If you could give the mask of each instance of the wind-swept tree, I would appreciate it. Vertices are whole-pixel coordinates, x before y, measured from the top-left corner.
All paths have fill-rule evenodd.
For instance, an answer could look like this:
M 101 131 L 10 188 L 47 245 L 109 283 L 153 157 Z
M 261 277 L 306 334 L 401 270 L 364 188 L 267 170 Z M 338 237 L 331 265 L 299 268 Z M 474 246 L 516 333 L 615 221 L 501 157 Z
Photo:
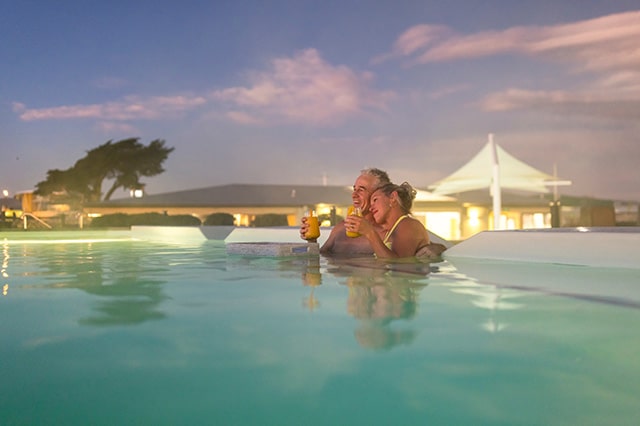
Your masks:
M 114 143 L 109 141 L 89 151 L 70 168 L 66 170 L 55 169 L 47 171 L 47 178 L 37 184 L 35 193 L 39 195 L 56 195 L 59 200 L 69 204 L 82 204 L 86 202 L 108 201 L 118 188 L 128 189 L 139 188 L 145 185 L 139 180 L 144 176 L 148 177 L 157 175 L 163 172 L 162 164 L 174 148 L 165 147 L 165 141 L 157 139 L 153 141 L 147 146 L 140 143 L 138 138 L 129 138 Z M 102 186 L 106 179 L 113 182 L 102 199 Z

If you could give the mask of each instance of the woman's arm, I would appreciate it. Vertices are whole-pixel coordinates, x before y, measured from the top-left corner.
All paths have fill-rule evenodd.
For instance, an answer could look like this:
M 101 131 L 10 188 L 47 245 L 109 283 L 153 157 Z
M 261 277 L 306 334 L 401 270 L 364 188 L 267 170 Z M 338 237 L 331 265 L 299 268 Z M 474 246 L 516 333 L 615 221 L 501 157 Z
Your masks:
M 353 226 L 353 230 L 358 232 L 368 240 L 373 250 L 376 257 L 381 258 L 393 258 L 398 257 L 395 253 L 386 246 L 383 241 L 374 225 L 365 218 L 356 216 L 348 216 L 345 220 L 346 226 Z
M 382 239 L 371 223 L 362 218 L 354 218 L 355 226 L 358 231 L 368 239 L 374 251 L 375 255 L 379 258 L 403 258 L 415 256 L 418 249 L 425 245 L 429 244 L 429 238 L 428 233 L 423 225 L 415 219 L 408 217 L 401 221 L 396 227 L 391 236 L 392 245 L 390 250 L 385 244 Z

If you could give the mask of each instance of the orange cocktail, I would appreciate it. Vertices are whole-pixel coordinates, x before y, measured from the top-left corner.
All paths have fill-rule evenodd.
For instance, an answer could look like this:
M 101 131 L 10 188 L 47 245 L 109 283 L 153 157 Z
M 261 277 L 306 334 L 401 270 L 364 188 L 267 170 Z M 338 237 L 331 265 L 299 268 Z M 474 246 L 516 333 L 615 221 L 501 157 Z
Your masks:
M 357 207 L 351 206 L 348 209 L 347 215 L 349 216 L 353 215 L 361 217 L 362 216 L 361 209 Z M 346 234 L 347 236 L 352 238 L 359 237 L 360 233 L 353 231 L 348 231 L 347 229 Z
M 310 211 L 306 219 L 307 223 L 309 227 L 305 234 L 305 240 L 316 240 L 320 235 L 319 221 L 317 216 L 314 211 Z

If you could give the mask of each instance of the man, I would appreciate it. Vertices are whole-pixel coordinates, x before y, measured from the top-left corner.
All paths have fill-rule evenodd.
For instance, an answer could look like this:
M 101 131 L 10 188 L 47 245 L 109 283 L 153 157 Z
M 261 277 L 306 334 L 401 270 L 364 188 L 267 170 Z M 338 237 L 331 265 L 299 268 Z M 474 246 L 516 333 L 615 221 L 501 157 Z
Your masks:
M 364 236 L 354 237 L 347 237 L 344 220 L 334 226 L 330 234 L 325 242 L 320 249 L 321 254 L 342 255 L 373 255 L 373 250 L 368 240 Z M 353 186 L 352 197 L 353 206 L 360 209 L 364 218 L 374 223 L 373 218 L 369 210 L 369 199 L 371 195 L 376 189 L 382 185 L 390 182 L 389 176 L 385 171 L 375 168 L 370 168 L 361 171 Z M 300 235 L 303 240 L 309 225 L 306 222 L 306 218 L 303 218 L 300 230 Z M 375 229 L 383 236 L 384 232 L 379 225 L 374 225 Z

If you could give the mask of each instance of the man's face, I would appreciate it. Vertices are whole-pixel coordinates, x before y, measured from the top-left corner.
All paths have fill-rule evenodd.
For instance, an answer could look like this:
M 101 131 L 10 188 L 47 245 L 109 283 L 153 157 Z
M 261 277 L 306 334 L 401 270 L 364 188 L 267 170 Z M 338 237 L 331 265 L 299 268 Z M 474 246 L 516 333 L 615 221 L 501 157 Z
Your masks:
M 376 186 L 377 181 L 375 177 L 368 175 L 360 175 L 356 180 L 353 187 L 352 195 L 352 199 L 354 207 L 360 208 L 363 214 L 367 213 L 369 208 L 369 198 Z

